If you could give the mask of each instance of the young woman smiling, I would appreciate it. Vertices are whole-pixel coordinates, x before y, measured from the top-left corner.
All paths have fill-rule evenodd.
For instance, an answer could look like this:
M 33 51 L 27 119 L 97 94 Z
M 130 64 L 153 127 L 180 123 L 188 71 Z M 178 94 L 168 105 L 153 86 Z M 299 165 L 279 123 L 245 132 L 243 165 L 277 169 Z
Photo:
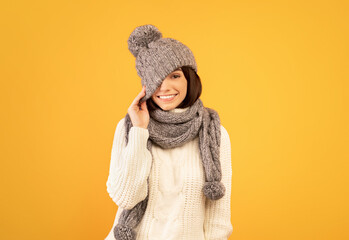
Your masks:
M 191 51 L 187 46 L 172 38 L 162 38 L 161 32 L 153 25 L 148 24 L 135 28 L 128 40 L 129 49 L 136 58 L 136 70 L 142 81 L 142 89 L 129 106 L 126 116 L 117 125 L 114 136 L 107 187 L 108 194 L 118 206 L 117 212 L 112 229 L 106 239 L 139 240 L 180 240 L 227 240 L 233 231 L 230 216 L 231 179 L 232 177 L 230 139 L 227 131 L 221 124 L 219 116 L 215 110 L 205 107 L 200 98 L 202 87 L 197 71 L 196 61 Z

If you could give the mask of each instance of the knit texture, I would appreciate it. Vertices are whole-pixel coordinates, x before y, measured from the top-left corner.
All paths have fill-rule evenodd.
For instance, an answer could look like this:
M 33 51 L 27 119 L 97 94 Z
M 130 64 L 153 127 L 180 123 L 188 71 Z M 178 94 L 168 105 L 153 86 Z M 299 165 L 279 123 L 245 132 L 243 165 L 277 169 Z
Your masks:
M 220 199 L 215 201 L 208 199 L 203 195 L 202 190 L 205 180 L 205 176 L 199 151 L 199 136 L 180 147 L 167 149 L 162 148 L 156 145 L 152 147 L 153 155 L 147 148 L 149 133 L 148 129 L 136 127 L 131 127 L 129 134 L 129 141 L 127 145 L 122 139 L 126 134 L 123 118 L 118 124 L 115 132 L 107 188 L 109 195 L 119 207 L 113 225 L 113 229 L 117 224 L 123 210 L 132 208 L 139 202 L 143 200 L 148 196 L 149 198 L 145 214 L 136 230 L 136 240 L 153 239 L 214 240 L 225 240 L 229 237 L 233 230 L 230 220 L 230 210 L 231 180 L 232 174 L 229 136 L 224 127 L 220 125 L 221 133 L 220 159 L 222 170 L 222 181 L 226 188 L 226 194 Z M 115 239 L 112 230 L 106 239 Z M 175 113 L 186 109 L 173 109 Z
M 205 196 L 210 199 L 217 200 L 224 196 L 225 192 L 225 186 L 220 182 L 222 178 L 220 160 L 219 162 L 220 138 L 221 134 L 220 129 L 220 121 L 218 113 L 212 109 L 204 107 L 200 97 L 184 113 L 176 113 L 163 110 L 159 108 L 149 112 L 150 118 L 148 127 L 149 133 L 149 138 L 147 144 L 147 148 L 152 154 L 152 145 L 155 144 L 165 149 L 179 147 L 196 137 L 199 136 L 199 150 L 202 160 L 206 181 L 202 189 Z M 114 230 L 114 235 L 117 240 L 134 240 L 136 235 L 135 230 L 146 210 L 148 198 L 146 198 L 131 209 L 124 210 L 120 218 L 119 223 Z M 129 130 L 132 126 L 131 118 L 126 113 L 125 120 L 126 135 L 125 137 L 126 145 L 128 142 L 128 136 Z
M 150 98 L 166 77 L 166 76 L 179 67 L 184 66 L 189 66 L 197 72 L 197 65 L 192 51 L 185 45 L 176 39 L 170 38 L 163 38 L 161 33 L 157 27 L 151 24 L 147 24 L 135 28 L 130 35 L 127 41 L 129 50 L 136 58 L 136 67 L 137 73 L 141 78 L 142 86 L 146 85 L 146 95 L 140 100 L 140 104 Z

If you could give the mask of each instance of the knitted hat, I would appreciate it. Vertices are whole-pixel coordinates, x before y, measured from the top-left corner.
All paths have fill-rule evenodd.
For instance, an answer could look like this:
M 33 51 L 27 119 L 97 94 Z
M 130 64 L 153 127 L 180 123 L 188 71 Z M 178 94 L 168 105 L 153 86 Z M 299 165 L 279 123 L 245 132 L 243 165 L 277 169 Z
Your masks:
M 141 78 L 141 84 L 146 86 L 146 94 L 140 101 L 140 103 L 149 99 L 167 76 L 169 74 L 179 67 L 184 66 L 189 66 L 197 73 L 197 65 L 192 51 L 185 45 L 177 40 L 170 38 L 162 38 L 162 33 L 153 25 L 149 24 L 136 27 L 130 35 L 128 39 L 128 48 L 132 54 L 136 57 L 136 67 L 137 73 Z

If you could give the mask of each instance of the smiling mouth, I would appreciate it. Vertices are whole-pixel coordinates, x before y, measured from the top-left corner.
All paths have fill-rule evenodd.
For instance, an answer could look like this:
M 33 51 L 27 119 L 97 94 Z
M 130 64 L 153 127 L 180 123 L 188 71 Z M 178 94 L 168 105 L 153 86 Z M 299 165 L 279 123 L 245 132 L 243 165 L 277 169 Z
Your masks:
M 167 95 L 161 95 L 157 96 L 158 98 L 163 97 L 176 96 L 178 94 L 169 94 Z
M 172 95 L 167 95 L 157 96 L 159 99 L 167 101 L 165 100 L 171 100 L 175 98 L 178 94 L 170 94 Z

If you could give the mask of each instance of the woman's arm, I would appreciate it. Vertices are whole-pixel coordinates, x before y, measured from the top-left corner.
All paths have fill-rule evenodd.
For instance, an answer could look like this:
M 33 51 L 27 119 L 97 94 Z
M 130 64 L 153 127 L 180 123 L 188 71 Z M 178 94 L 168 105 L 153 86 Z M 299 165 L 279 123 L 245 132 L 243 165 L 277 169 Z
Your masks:
M 231 152 L 230 139 L 228 133 L 225 128 L 221 124 L 221 137 L 220 158 L 222 173 L 222 182 L 226 188 L 225 195 L 221 199 L 217 200 L 211 200 L 206 198 L 205 218 L 204 223 L 204 228 L 205 240 L 227 240 L 233 231 L 233 227 L 231 223 L 231 209 L 230 205 L 231 197 L 231 185 L 232 175 L 231 156 Z
M 130 129 L 127 146 L 126 147 L 125 136 L 124 118 L 118 122 L 115 132 L 111 154 L 111 159 L 108 179 L 106 184 L 107 188 L 107 191 L 114 202 L 120 207 L 124 209 L 132 209 L 136 204 L 145 199 L 148 194 L 148 175 L 149 177 L 152 161 L 152 157 L 150 152 L 147 148 L 147 142 L 149 135 L 148 129 L 139 127 L 132 126 Z

